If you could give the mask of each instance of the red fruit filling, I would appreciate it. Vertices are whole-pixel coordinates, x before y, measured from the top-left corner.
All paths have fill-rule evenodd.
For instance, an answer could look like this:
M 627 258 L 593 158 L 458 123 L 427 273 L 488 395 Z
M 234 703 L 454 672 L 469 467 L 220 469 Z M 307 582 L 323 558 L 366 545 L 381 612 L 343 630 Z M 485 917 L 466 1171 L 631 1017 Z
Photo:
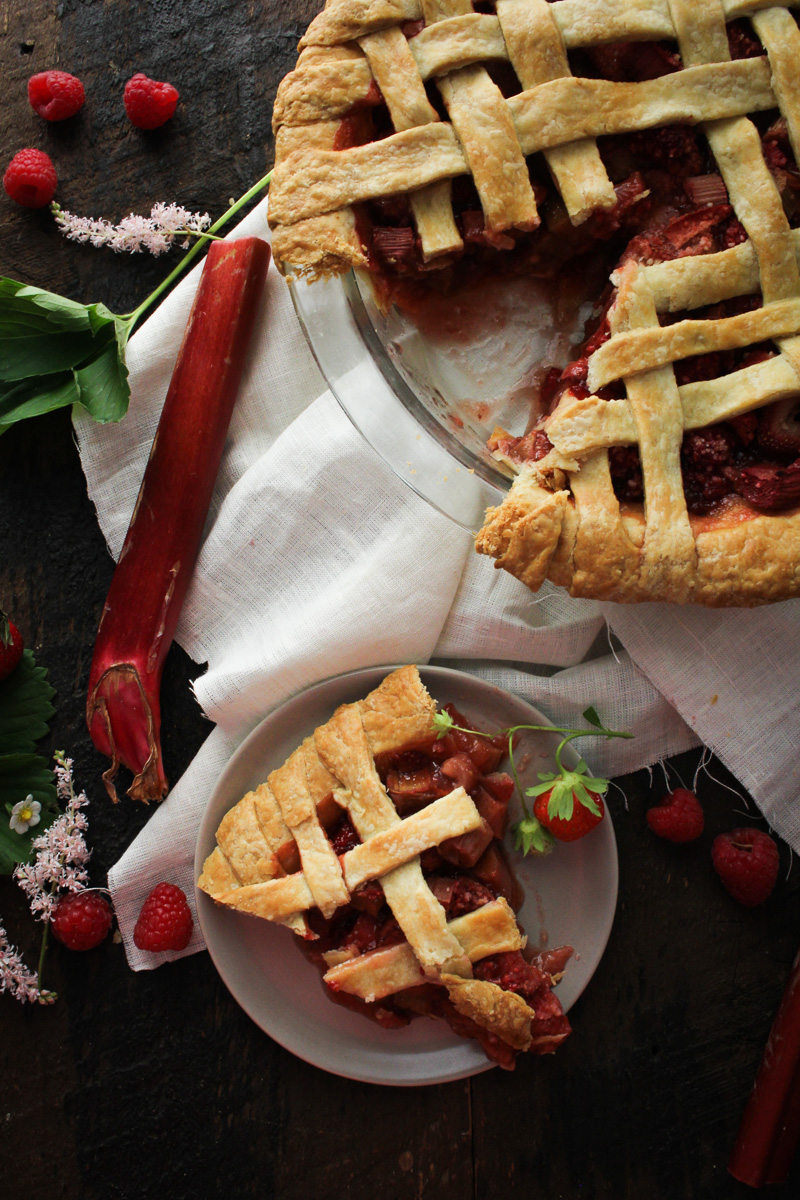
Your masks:
M 507 737 L 488 738 L 453 730 L 438 739 L 433 734 L 422 743 L 376 758 L 376 767 L 401 817 L 407 815 L 462 786 L 469 793 L 484 820 L 480 829 L 448 840 L 421 856 L 422 871 L 430 888 L 452 921 L 503 896 L 516 911 L 524 897 L 509 865 L 501 843 L 508 821 L 508 806 L 514 790 L 513 778 L 499 769 L 508 749 Z M 565 946 L 528 961 L 520 951 L 490 956 L 474 963 L 474 975 L 521 995 L 534 1010 L 532 1053 L 551 1052 L 570 1032 L 569 1023 L 551 989 L 573 951 Z M 316 939 L 303 942 L 304 953 L 325 972 L 329 966 L 326 956 L 336 951 L 359 955 L 404 941 L 404 935 L 387 904 L 379 881 L 370 881 L 358 889 L 348 903 L 326 920 L 316 908 L 306 915 Z M 504 1042 L 456 1010 L 442 986 L 424 984 L 370 1003 L 341 991 L 328 989 L 329 998 L 392 1029 L 408 1023 L 413 1015 L 422 1014 L 444 1019 L 458 1035 L 477 1039 L 490 1059 L 512 1069 L 516 1053 Z M 348 815 L 337 808 L 332 821 L 323 821 L 335 853 L 342 856 L 361 841 Z M 456 724 L 469 729 L 476 728 L 457 710 L 449 704 L 445 709 Z

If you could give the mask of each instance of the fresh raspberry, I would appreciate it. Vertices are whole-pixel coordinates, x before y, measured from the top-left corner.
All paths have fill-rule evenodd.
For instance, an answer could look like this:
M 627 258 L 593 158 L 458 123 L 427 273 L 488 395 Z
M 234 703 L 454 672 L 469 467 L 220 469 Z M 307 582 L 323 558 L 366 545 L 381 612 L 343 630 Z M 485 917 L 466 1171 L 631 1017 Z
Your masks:
M 753 828 L 742 828 L 716 837 L 712 846 L 712 859 L 714 867 L 729 894 L 746 906 L 755 906 L 764 902 L 772 892 L 776 881 L 779 864 L 778 848 L 775 842 L 768 834 Z
M 29 101 L 38 115 L 49 121 L 59 121 L 73 116 L 84 105 L 85 95 L 83 84 L 77 77 L 66 72 L 55 70 L 50 70 L 33 75 L 29 80 L 27 87 Z
M 37 149 L 27 148 L 15 153 L 3 177 L 3 186 L 8 195 L 21 206 L 32 208 L 42 208 L 51 203 L 57 184 L 57 177 L 53 163 L 47 154 Z
M 58 901 L 51 919 L 51 926 L 54 936 L 70 949 L 83 951 L 92 949 L 105 939 L 111 927 L 112 921 L 112 913 L 109 903 L 101 893 L 90 889 L 76 893 L 70 893 L 64 896 Z
M 139 949 L 154 952 L 185 949 L 190 939 L 193 926 L 193 918 L 184 892 L 175 885 L 163 881 L 151 891 L 145 901 L 134 929 L 134 943 Z
M 141 73 L 137 73 L 126 83 L 124 91 L 124 105 L 130 121 L 137 127 L 143 129 L 154 129 L 162 125 L 171 118 L 174 113 L 179 97 L 178 91 L 170 83 L 154 81 Z
M 676 843 L 686 843 L 694 840 L 702 834 L 704 827 L 704 817 L 703 810 L 693 792 L 681 787 L 669 793 L 654 807 L 648 810 L 646 816 L 649 827 L 658 836 Z

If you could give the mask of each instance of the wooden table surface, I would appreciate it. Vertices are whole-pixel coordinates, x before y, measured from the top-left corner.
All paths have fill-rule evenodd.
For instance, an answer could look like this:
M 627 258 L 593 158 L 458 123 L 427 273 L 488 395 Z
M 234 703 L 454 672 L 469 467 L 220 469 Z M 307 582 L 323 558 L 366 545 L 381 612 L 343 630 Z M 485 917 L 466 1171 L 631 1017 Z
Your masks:
M 681 849 L 658 840 L 647 831 L 643 812 L 664 790 L 643 771 L 620 781 L 629 805 L 612 798 L 620 858 L 620 903 L 607 954 L 572 1014 L 574 1034 L 555 1056 L 521 1061 L 514 1074 L 493 1070 L 468 1081 L 417 1089 L 376 1088 L 330 1076 L 292 1057 L 256 1028 L 233 1001 L 204 953 L 149 973 L 132 974 L 117 943 L 80 956 L 56 946 L 49 958 L 49 982 L 61 995 L 53 1008 L 27 1007 L 0 996 L 0 1194 L 22 1200 L 215 1197 L 489 1200 L 589 1197 L 599 1200 L 742 1197 L 749 1192 L 726 1173 L 726 1160 L 800 934 L 797 874 L 783 845 L 781 877 L 773 897 L 760 910 L 744 910 L 726 895 L 710 868 L 710 837 L 741 822 L 742 802 L 707 778 L 700 785 L 708 826 L 702 841 Z M 216 215 L 266 171 L 272 160 L 271 105 L 279 79 L 294 65 L 296 43 L 315 10 L 315 0 L 206 0 L 168 4 L 152 0 L 3 0 L 0 147 L 3 165 L 24 145 L 45 148 L 58 166 L 60 204 L 76 212 L 118 218 L 163 198 Z M 89 789 L 93 880 L 98 884 L 150 814 L 127 800 L 113 810 L 100 785 L 101 762 L 84 729 L 85 693 L 95 631 L 113 568 L 86 491 L 66 412 L 16 427 L 0 439 L 0 603 L 11 610 L 58 692 L 49 750 L 63 748 L 75 758 L 78 781 Z M 166 274 L 165 262 L 71 245 L 58 234 L 49 213 L 21 210 L 0 196 L 0 271 L 85 302 L 102 300 L 117 312 L 129 311 Z M 178 778 L 209 731 L 187 687 L 200 670 L 173 646 L 163 688 L 164 750 L 169 778 Z M 122 107 L 123 82 L 137 70 L 174 83 L 182 95 L 176 118 L 162 130 L 144 134 L 130 127 Z M 83 113 L 64 124 L 46 124 L 27 105 L 28 75 L 53 66 L 80 74 L 88 95 Z M 12 938 L 32 959 L 36 932 L 18 888 L 7 877 L 0 880 L 0 915 Z M 797 1169 L 775 1197 L 797 1197 L 800 1173 Z M 676 763 L 690 780 L 699 755 L 692 752 Z M 717 778 L 735 783 L 717 763 Z

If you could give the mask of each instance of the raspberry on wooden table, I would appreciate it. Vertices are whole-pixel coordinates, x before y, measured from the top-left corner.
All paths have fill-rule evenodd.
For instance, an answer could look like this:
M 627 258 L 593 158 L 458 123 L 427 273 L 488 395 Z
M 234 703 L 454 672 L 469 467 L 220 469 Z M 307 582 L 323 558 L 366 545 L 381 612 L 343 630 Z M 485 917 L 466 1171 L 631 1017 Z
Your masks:
M 44 208 L 52 201 L 57 185 L 57 178 L 54 166 L 48 155 L 42 151 L 32 148 L 27 148 L 17 152 L 12 159 L 3 177 L 3 185 L 6 192 L 16 203 L 28 208 Z
M 154 952 L 185 949 L 190 939 L 193 926 L 193 919 L 184 893 L 178 886 L 162 881 L 151 891 L 145 901 L 134 929 L 134 943 L 139 949 Z
M 101 893 L 91 890 L 85 890 L 75 893 L 70 893 L 64 896 L 58 901 L 51 919 L 51 928 L 55 937 L 70 949 L 84 951 L 94 948 L 104 940 L 110 930 L 112 922 L 112 912 L 109 903 Z
M 85 97 L 84 87 L 80 80 L 72 74 L 57 70 L 48 70 L 34 75 L 29 79 L 27 87 L 29 102 L 38 115 L 49 121 L 58 121 L 66 119 L 77 113 L 84 103 Z
M 768 834 L 754 828 L 741 828 L 716 837 L 712 846 L 712 859 L 714 867 L 729 894 L 746 906 L 755 906 L 764 902 L 770 895 L 776 882 L 779 863 L 778 849 L 775 842 Z
M 174 113 L 179 97 L 177 89 L 169 83 L 152 80 L 142 73 L 137 73 L 126 83 L 124 91 L 124 105 L 130 121 L 137 127 L 143 129 L 154 129 L 162 125 L 171 118 Z
M 650 829 L 659 836 L 675 843 L 685 843 L 695 840 L 702 834 L 704 827 L 704 816 L 702 808 L 693 792 L 681 787 L 665 795 L 658 805 L 648 810 L 646 816 Z

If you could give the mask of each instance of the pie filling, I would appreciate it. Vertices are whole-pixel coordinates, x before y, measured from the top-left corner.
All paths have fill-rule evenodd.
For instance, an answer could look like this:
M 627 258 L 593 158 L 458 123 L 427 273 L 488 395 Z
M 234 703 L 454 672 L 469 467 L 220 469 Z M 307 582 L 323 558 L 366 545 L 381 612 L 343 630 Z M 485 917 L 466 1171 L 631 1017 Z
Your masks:
M 516 912 L 524 897 L 510 867 L 501 843 L 508 823 L 508 806 L 515 786 L 511 776 L 499 770 L 508 748 L 505 736 L 490 739 L 453 731 L 443 737 L 377 757 L 379 775 L 401 818 L 421 810 L 461 785 L 472 798 L 484 822 L 477 830 L 449 839 L 421 854 L 422 871 L 428 886 L 447 914 L 448 922 L 502 899 Z M 387 1028 L 403 1027 L 417 1014 L 444 1019 L 457 1034 L 477 1040 L 489 1058 L 505 1068 L 514 1068 L 515 1051 L 505 1041 L 456 1008 L 441 985 L 426 982 L 421 969 L 417 985 L 370 1002 L 339 989 L 332 968 L 359 956 L 405 942 L 404 934 L 386 901 L 380 882 L 374 879 L 356 890 L 349 904 L 341 907 L 327 920 L 315 909 L 308 914 L 308 925 L 314 937 L 301 943 L 306 954 L 327 976 L 330 998 L 360 1012 Z M 474 963 L 474 978 L 488 981 L 522 998 L 533 1010 L 530 1051 L 534 1053 L 549 1053 L 568 1036 L 571 1027 L 552 988 L 572 955 L 571 946 L 535 954 L 522 949 L 486 955 Z M 327 831 L 337 855 L 343 855 L 361 842 L 346 812 Z M 477 728 L 450 703 L 443 708 L 463 728 Z
M 490 276 L 529 274 L 555 282 L 575 303 L 597 297 L 597 281 L 630 259 L 646 265 L 729 249 L 748 238 L 728 201 L 727 189 L 699 126 L 674 125 L 596 139 L 599 153 L 617 195 L 615 207 L 594 213 L 580 225 L 572 225 L 540 153 L 526 160 L 542 223 L 534 231 L 488 231 L 472 178 L 460 177 L 452 182 L 453 211 L 464 249 L 425 262 L 407 194 L 355 204 L 356 223 L 378 297 L 387 307 L 393 303 L 413 316 L 439 294 L 445 304 L 460 291 Z M 680 451 L 687 510 L 694 518 L 782 511 L 800 505 L 800 397 L 792 396 L 719 423 L 685 432 Z M 536 463 L 553 448 L 543 426 L 565 393 L 587 397 L 587 358 L 610 337 L 607 314 L 615 293 L 609 284 L 587 327 L 579 356 L 562 369 L 551 369 L 533 403 L 527 432 L 517 438 L 499 430 L 489 448 L 512 464 Z M 576 75 L 620 82 L 641 82 L 682 70 L 676 44 L 664 42 L 619 43 L 578 50 L 569 56 Z M 787 133 L 787 121 L 774 110 L 751 117 L 759 131 L 763 153 L 792 229 L 800 226 L 800 176 Z M 777 355 L 773 341 L 685 359 L 675 364 L 677 385 L 715 379 Z M 376 83 L 365 98 L 340 124 L 336 149 L 378 141 L 394 130 Z M 638 447 L 634 445 L 609 448 L 609 462 L 615 494 L 623 505 L 640 505 L 644 494 Z M 662 325 L 688 317 L 713 321 L 760 307 L 759 294 L 725 301 L 706 309 L 660 316 Z M 731 59 L 756 58 L 765 53 L 750 23 L 741 19 L 726 26 Z M 485 68 L 506 98 L 522 90 L 509 64 L 499 63 Z M 443 119 L 448 119 L 436 85 L 426 84 L 427 98 Z M 625 398 L 621 381 L 591 393 L 606 399 Z M 422 22 L 407 22 L 402 31 L 411 40 L 425 27 Z M 475 12 L 494 14 L 494 4 L 475 0 Z
M 458 1035 L 477 1040 L 490 1059 L 511 1070 L 518 1052 L 551 1052 L 571 1031 L 553 988 L 573 951 L 568 946 L 533 954 L 514 916 L 523 898 L 501 846 L 515 782 L 501 768 L 508 741 L 453 729 L 438 738 L 433 722 L 436 707 L 412 665 L 394 671 L 362 701 L 340 707 L 284 763 L 228 812 L 216 832 L 217 845 L 205 861 L 198 885 L 217 902 L 235 910 L 290 926 L 308 957 L 321 969 L 328 997 L 390 1028 L 407 1025 L 416 1014 L 444 1019 Z M 476 728 L 449 705 L 452 720 L 468 731 Z

